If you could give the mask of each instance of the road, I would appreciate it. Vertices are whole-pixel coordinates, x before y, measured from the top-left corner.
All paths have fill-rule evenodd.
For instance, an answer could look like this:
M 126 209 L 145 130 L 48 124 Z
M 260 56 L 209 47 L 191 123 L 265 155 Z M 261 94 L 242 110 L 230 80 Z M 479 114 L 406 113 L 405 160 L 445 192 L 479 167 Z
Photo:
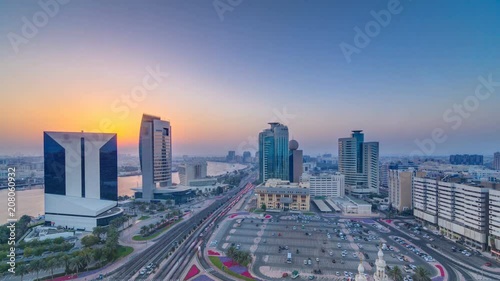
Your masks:
M 199 245 L 206 243 L 205 239 L 207 239 L 209 233 L 214 230 L 218 222 L 223 219 L 235 204 L 240 200 L 240 196 L 249 191 L 249 188 L 244 188 L 247 184 L 252 182 L 253 177 L 250 175 L 243 179 L 236 190 L 239 191 L 232 199 L 228 201 L 212 215 L 210 219 L 204 222 L 197 230 L 183 245 L 180 250 L 176 251 L 171 259 L 173 262 L 169 263 L 156 274 L 154 278 L 162 280 L 179 280 L 182 273 L 196 253 L 197 252 L 195 248 Z
M 172 233 L 166 238 L 161 241 L 151 249 L 145 250 L 149 252 L 143 257 L 138 257 L 135 261 L 134 268 L 129 268 L 125 267 L 121 272 L 115 275 L 113 280 L 129 280 L 135 276 L 136 272 L 151 262 L 162 265 L 150 278 L 157 280 L 178 280 L 191 259 L 196 254 L 196 248 L 199 244 L 200 233 L 204 232 L 201 241 L 207 237 L 206 233 L 207 229 L 212 232 L 218 220 L 222 218 L 222 214 L 229 212 L 228 206 L 234 206 L 238 193 L 247 183 L 251 183 L 255 179 L 255 175 L 251 174 L 243 179 L 240 183 L 238 187 L 230 191 L 215 203 L 207 208 L 208 212 L 202 212 L 194 216 L 190 219 L 181 227 L 181 231 L 176 231 Z M 181 237 L 186 237 L 186 239 L 167 261 L 164 265 L 160 263 L 167 257 L 167 254 L 174 245 L 175 241 L 179 241 Z M 204 221 L 200 220 L 200 214 L 203 214 Z M 145 279 L 139 277 L 136 279 Z M 235 199 L 228 200 L 233 197 Z
M 448 271 L 449 276 L 449 280 L 459 280 L 455 272 L 456 271 L 460 272 L 466 280 L 476 280 L 467 272 L 471 272 L 480 275 L 482 275 L 486 278 L 483 280 L 500 280 L 500 275 L 484 271 L 485 270 L 479 270 L 475 267 L 467 266 L 469 260 L 465 261 L 461 261 L 457 258 L 451 258 L 445 253 L 447 255 L 444 255 L 439 251 L 426 245 L 430 243 L 428 240 L 420 239 L 416 239 L 411 236 L 401 229 L 402 228 L 398 229 L 389 224 L 383 224 L 390 227 L 393 234 L 397 233 L 397 235 L 407 240 L 420 248 L 425 252 L 432 256 L 435 260 L 442 264 L 444 268 Z M 434 235 L 436 237 L 433 239 L 441 239 L 439 240 L 435 240 L 434 243 L 438 244 L 443 247 L 441 243 L 442 238 L 438 237 Z M 387 234 L 388 237 L 391 234 Z M 435 241 L 441 241 L 438 243 Z M 455 245 L 454 243 L 450 245 Z

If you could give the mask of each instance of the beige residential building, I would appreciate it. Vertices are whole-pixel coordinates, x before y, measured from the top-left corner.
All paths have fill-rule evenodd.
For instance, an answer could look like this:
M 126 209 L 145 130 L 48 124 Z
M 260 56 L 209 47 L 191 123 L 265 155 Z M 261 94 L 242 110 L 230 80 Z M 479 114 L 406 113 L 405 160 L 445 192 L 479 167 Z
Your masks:
M 417 174 L 417 176 L 422 176 L 425 174 L 422 172 L 417 172 L 412 169 L 406 169 L 402 170 L 396 169 L 391 169 L 388 173 L 389 199 L 389 203 L 400 212 L 414 208 L 413 207 L 413 190 L 412 186 L 413 182 L 413 177 Z
M 309 188 L 305 185 L 297 183 L 291 183 L 288 181 L 277 179 L 268 179 L 265 184 L 262 184 L 255 188 L 255 192 L 257 195 L 257 206 L 260 207 L 264 202 L 267 210 L 286 211 L 290 210 L 301 211 L 310 211 L 310 195 Z

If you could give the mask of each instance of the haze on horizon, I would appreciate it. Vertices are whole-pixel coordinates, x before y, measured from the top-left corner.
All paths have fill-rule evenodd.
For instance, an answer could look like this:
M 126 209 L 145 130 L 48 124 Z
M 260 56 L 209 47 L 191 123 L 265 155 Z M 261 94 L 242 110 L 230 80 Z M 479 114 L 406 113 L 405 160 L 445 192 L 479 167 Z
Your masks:
M 314 1 L 292 0 L 287 2 L 275 1 L 244 1 L 220 17 L 211 1 L 72 1 L 59 7 L 59 11 L 16 51 L 8 34 L 23 34 L 24 17 L 30 21 L 42 9 L 36 1 L 4 1 L 0 3 L 0 84 L 2 89 L 0 136 L 0 154 L 41 154 L 43 131 L 62 131 L 113 132 L 118 134 L 119 153 L 137 154 L 138 130 L 142 113 L 154 114 L 172 122 L 173 155 L 225 155 L 228 150 L 255 150 L 256 137 L 272 120 L 285 123 L 305 154 L 337 153 L 337 138 L 348 137 L 353 129 L 363 129 L 366 141 L 380 141 L 381 155 L 409 154 L 418 149 L 415 140 L 430 139 L 437 127 L 447 136 L 431 154 L 436 155 L 471 153 L 490 155 L 500 150 L 500 36 L 500 1 L 456 1 L 452 2 L 399 1 L 400 13 L 392 15 L 389 23 L 363 47 L 351 55 L 349 63 L 340 47 L 343 42 L 355 46 L 356 27 L 363 29 L 379 11 L 388 9 L 388 1 Z M 479 85 L 483 85 L 480 93 L 491 93 L 468 111 L 458 113 L 455 107 L 471 101 Z M 130 98 L 140 85 L 148 89 L 139 100 Z M 494 81 L 484 85 L 483 80 Z

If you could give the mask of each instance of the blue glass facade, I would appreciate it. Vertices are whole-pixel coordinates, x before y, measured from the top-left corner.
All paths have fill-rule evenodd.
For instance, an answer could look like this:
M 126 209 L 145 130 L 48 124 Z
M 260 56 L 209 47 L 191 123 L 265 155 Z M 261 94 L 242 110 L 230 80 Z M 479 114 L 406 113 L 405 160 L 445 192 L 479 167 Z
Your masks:
M 105 145 L 100 148 L 100 155 L 99 159 L 100 163 L 100 199 L 117 201 L 118 197 L 117 176 L 118 176 L 117 165 L 117 138 L 115 134 Z
M 263 182 L 271 178 L 276 178 L 288 181 L 290 172 L 289 169 L 288 128 L 282 124 L 276 123 L 268 123 L 271 125 L 271 129 L 267 129 L 259 134 L 259 178 L 261 182 Z
M 45 189 L 45 193 L 52 194 L 65 195 L 66 193 L 65 154 L 65 149 L 60 145 L 51 137 L 46 133 L 44 133 L 44 173 Z

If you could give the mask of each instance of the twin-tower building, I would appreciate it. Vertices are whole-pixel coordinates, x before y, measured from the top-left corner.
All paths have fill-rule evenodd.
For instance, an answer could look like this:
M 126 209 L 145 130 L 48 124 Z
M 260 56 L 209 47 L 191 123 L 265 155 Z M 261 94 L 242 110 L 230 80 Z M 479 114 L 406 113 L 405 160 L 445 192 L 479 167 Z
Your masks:
M 110 133 L 61 132 L 44 132 L 43 139 L 44 144 L 45 216 L 46 222 L 54 225 L 92 231 L 93 227 L 108 225 L 110 221 L 122 215 L 123 211 L 118 205 L 118 186 L 117 135 Z M 170 122 L 162 120 L 160 117 L 144 114 L 140 125 L 139 152 L 143 183 L 141 189 L 136 190 L 136 196 L 140 200 L 149 201 L 155 199 L 172 199 L 190 190 L 168 189 L 172 184 L 172 135 Z

